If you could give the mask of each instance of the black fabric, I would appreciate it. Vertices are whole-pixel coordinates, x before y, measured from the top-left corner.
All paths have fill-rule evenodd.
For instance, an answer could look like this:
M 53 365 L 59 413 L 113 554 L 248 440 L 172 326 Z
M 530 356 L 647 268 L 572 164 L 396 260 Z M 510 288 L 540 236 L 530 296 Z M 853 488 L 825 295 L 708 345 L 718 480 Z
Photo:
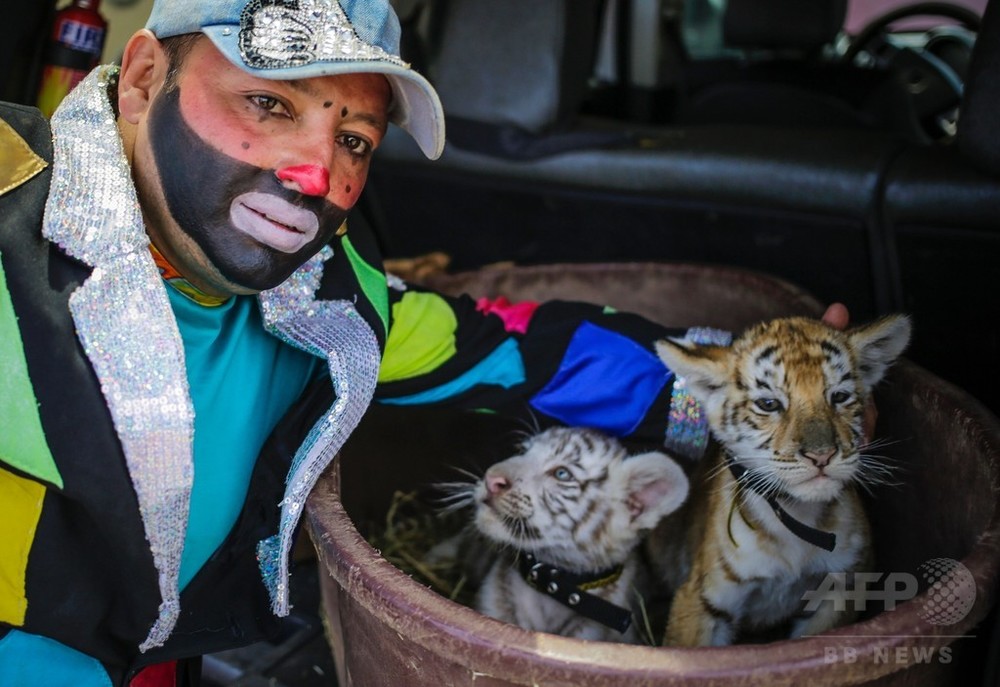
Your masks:
M 683 336 L 685 330 L 667 328 L 638 316 L 622 312 L 609 312 L 600 304 L 552 300 L 541 303 L 532 316 L 530 325 L 525 335 L 507 332 L 500 317 L 484 317 L 477 313 L 477 301 L 468 295 L 446 298 L 460 325 L 456 333 L 456 353 L 432 372 L 412 378 L 380 383 L 376 392 L 376 401 L 380 402 L 421 393 L 460 376 L 475 366 L 496 349 L 499 342 L 509 338 L 517 338 L 525 373 L 525 382 L 508 387 L 492 384 L 480 384 L 434 404 L 439 407 L 472 409 L 487 408 L 507 417 L 522 419 L 530 426 L 542 427 L 561 423 L 530 406 L 527 401 L 542 389 L 555 375 L 562 363 L 563 354 L 580 325 L 585 321 L 629 338 L 645 346 L 652 356 L 654 342 L 667 336 Z M 662 444 L 672 385 L 665 384 L 642 420 L 627 439 L 638 442 Z M 422 287 L 410 285 L 408 291 L 423 291 Z M 394 291 L 392 296 L 399 299 L 400 293 Z
M 987 5 L 976 41 L 965 86 L 957 137 L 957 141 L 961 154 L 985 174 L 1000 175 L 1000 139 L 997 135 L 997 114 L 1000 110 L 1000 81 L 997 77 L 1000 72 L 1000 9 L 997 2 L 992 2 Z

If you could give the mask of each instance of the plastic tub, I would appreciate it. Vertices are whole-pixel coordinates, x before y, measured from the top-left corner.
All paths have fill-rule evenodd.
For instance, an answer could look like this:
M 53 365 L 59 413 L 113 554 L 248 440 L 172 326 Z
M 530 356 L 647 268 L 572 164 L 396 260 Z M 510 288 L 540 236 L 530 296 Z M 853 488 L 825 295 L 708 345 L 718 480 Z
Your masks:
M 748 685 L 830 687 L 850 685 L 979 685 L 988 667 L 990 623 L 984 622 L 994 604 L 1000 548 L 998 457 L 1000 453 L 1000 422 L 968 395 L 904 359 L 880 388 L 878 436 L 896 439 L 884 452 L 905 465 L 904 487 L 881 490 L 869 503 L 879 571 L 915 574 L 931 560 L 959 560 L 975 579 L 976 599 L 967 614 L 948 625 L 928 620 L 928 592 L 855 624 L 813 638 L 717 648 L 682 649 L 589 642 L 529 631 L 488 618 L 432 592 L 387 562 L 364 540 L 355 523 L 382 522 L 392 493 L 454 475 L 446 470 L 476 452 L 488 457 L 503 424 L 497 418 L 375 407 L 316 490 L 308 503 L 308 525 L 320 556 L 323 600 L 330 641 L 341 687 L 400 687 L 464 685 L 589 686 Z M 441 278 L 434 285 L 443 290 L 512 298 L 569 298 L 599 302 L 642 313 L 670 326 L 710 325 L 736 330 L 759 319 L 788 314 L 819 314 L 822 306 L 795 286 L 764 276 L 735 269 L 664 264 L 558 265 L 481 271 Z

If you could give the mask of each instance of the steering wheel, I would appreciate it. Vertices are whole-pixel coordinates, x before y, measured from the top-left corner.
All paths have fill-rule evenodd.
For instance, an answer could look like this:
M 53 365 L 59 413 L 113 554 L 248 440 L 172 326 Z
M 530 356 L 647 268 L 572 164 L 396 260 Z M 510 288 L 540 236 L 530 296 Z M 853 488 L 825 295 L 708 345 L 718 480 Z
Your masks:
M 860 52 L 868 49 L 873 40 L 885 33 L 891 25 L 902 19 L 926 16 L 935 16 L 953 19 L 975 34 L 979 31 L 981 20 L 978 14 L 966 7 L 948 2 L 922 2 L 892 10 L 874 19 L 852 39 L 842 59 L 846 62 L 853 62 Z
M 964 76 L 973 42 L 968 33 L 957 31 L 952 27 L 939 27 L 926 32 L 926 40 L 922 47 L 894 44 L 886 38 L 891 26 L 900 20 L 918 17 L 943 17 L 955 20 L 961 26 L 976 35 L 982 22 L 979 15 L 966 7 L 948 2 L 922 2 L 892 10 L 874 19 L 851 40 L 841 59 L 846 63 L 854 63 L 862 52 L 866 52 L 898 79 L 909 100 L 913 127 L 932 140 L 947 139 L 954 135 L 955 116 L 962 96 Z

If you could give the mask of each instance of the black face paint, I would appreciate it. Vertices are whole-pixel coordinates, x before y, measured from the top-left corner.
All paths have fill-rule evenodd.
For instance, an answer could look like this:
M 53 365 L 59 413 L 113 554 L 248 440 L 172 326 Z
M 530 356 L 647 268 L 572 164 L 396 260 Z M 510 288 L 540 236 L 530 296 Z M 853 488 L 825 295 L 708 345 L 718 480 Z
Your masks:
M 277 178 L 274 170 L 265 170 L 227 156 L 211 147 L 190 128 L 180 111 L 179 88 L 158 97 L 150 113 L 150 141 L 168 210 L 182 231 L 199 245 L 216 269 L 228 280 L 243 287 L 259 291 L 275 287 L 318 251 L 333 237 L 347 215 L 347 210 L 337 207 L 324 198 L 308 196 L 286 189 Z M 319 223 L 315 236 L 292 252 L 284 252 L 262 242 L 235 227 L 230 217 L 232 202 L 246 193 L 265 194 L 314 214 Z

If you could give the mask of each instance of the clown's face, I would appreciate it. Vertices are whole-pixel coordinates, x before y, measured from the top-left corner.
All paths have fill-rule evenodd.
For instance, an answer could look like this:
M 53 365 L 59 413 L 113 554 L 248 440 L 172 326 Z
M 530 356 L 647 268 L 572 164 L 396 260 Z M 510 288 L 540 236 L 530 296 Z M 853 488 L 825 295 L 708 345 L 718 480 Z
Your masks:
M 334 236 L 358 198 L 365 183 L 371 156 L 386 131 L 390 89 L 384 77 L 376 74 L 352 74 L 287 81 L 266 80 L 250 76 L 227 61 L 207 39 L 199 39 L 185 59 L 173 87 L 156 89 L 137 124 L 132 163 L 151 241 L 179 272 L 204 292 L 218 296 L 255 292 L 277 286 Z

